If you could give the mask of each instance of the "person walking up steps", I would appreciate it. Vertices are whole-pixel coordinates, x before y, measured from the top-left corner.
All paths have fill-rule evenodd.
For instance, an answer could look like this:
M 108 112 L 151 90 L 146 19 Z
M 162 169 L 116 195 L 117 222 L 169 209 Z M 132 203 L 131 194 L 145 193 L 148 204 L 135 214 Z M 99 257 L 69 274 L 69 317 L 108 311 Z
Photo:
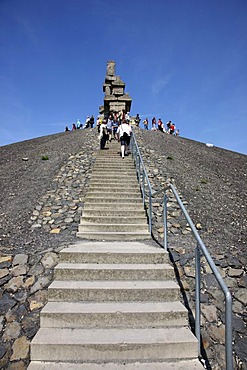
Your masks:
M 107 131 L 106 120 L 103 120 L 103 121 L 100 126 L 99 138 L 100 144 L 100 149 L 104 149 L 105 147 L 106 142 L 108 138 Z
M 127 151 L 130 143 L 130 139 L 132 132 L 131 126 L 125 121 L 127 120 L 123 120 L 122 124 L 119 125 L 117 132 L 118 137 L 118 141 L 120 141 L 121 145 L 121 157 L 124 159 L 125 154 L 127 154 Z

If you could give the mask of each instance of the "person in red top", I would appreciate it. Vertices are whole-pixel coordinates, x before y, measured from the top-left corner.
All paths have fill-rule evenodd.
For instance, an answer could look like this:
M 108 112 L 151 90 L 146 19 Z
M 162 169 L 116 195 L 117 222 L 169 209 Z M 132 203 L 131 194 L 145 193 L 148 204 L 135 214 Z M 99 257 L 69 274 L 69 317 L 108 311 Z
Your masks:
M 172 122 L 170 125 L 170 134 L 172 134 L 173 135 L 175 130 L 175 126 Z

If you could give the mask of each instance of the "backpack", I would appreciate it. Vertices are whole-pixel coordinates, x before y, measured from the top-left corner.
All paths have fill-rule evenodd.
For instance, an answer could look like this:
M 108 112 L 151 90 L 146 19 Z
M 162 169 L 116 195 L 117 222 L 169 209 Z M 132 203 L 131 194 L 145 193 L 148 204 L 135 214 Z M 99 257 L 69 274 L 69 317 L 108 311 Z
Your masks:
M 125 133 L 124 131 L 123 136 L 124 140 L 128 139 L 129 136 L 126 131 Z

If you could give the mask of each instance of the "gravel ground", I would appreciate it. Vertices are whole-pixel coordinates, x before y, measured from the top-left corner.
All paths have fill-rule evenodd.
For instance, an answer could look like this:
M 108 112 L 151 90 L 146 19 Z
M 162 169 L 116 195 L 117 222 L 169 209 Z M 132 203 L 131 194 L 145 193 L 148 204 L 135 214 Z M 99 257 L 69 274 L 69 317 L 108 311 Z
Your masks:
M 207 147 L 205 144 L 187 139 L 157 132 L 138 130 L 137 133 L 138 141 L 145 159 L 144 162 L 158 168 L 162 167 L 164 176 L 173 178 L 177 188 L 184 198 L 189 203 L 186 207 L 192 219 L 195 224 L 199 223 L 203 226 L 199 233 L 212 254 L 217 253 L 217 254 L 229 252 L 235 254 L 241 253 L 246 259 L 247 225 L 247 156 L 234 152 L 215 147 Z
M 38 200 L 48 191 L 53 188 L 53 180 L 56 175 L 63 164 L 67 162 L 70 155 L 75 154 L 85 149 L 91 151 L 98 147 L 98 141 L 96 135 L 96 130 L 89 129 L 52 135 L 38 138 L 0 147 L 0 252 L 11 253 L 29 252 L 29 249 L 34 249 L 36 245 L 39 250 L 57 246 L 60 242 L 64 244 L 78 240 L 75 236 L 62 234 L 58 235 L 53 235 L 41 230 L 32 230 L 28 222 Z M 42 156 L 48 156 L 49 160 L 42 160 Z
M 164 177 L 173 177 L 178 189 L 188 203 L 187 209 L 194 223 L 201 223 L 202 227 L 200 234 L 212 253 L 218 253 L 227 251 L 246 255 L 247 226 L 246 213 L 247 185 L 247 156 L 216 147 L 210 148 L 204 144 L 180 137 L 176 137 L 158 132 L 154 132 L 137 129 L 136 134 L 147 165 L 162 167 Z M 97 131 L 89 129 L 52 135 L 0 147 L 0 251 L 14 253 L 28 250 L 30 245 L 39 244 L 39 249 L 51 247 L 60 243 L 74 242 L 76 237 L 67 235 L 53 235 L 40 230 L 31 230 L 28 221 L 40 197 L 53 187 L 53 179 L 63 164 L 67 161 L 70 154 L 75 154 L 87 147 L 89 151 L 98 148 Z M 41 160 L 44 155 L 48 156 L 50 160 Z

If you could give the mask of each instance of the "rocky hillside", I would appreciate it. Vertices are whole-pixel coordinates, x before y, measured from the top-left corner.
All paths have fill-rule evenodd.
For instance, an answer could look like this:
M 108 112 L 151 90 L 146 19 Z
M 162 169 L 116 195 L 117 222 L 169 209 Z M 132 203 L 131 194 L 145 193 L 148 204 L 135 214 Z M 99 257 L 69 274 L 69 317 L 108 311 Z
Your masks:
M 44 232 L 43 228 L 30 228 L 35 218 L 34 210 L 42 204 L 42 197 L 55 191 L 58 187 L 58 178 L 56 181 L 56 176 L 60 174 L 62 166 L 66 166 L 73 155 L 83 156 L 84 162 L 84 167 L 83 171 L 86 177 L 93 160 L 93 154 L 98 144 L 96 130 L 88 129 L 52 135 L 0 147 L 0 252 L 16 253 L 25 252 L 29 253 L 33 250 L 40 250 L 63 243 L 75 240 L 75 230 L 69 230 L 64 228 L 60 235 Z M 72 171 L 74 164 L 72 159 L 71 166 L 66 172 Z
M 226 252 L 236 254 L 246 254 L 247 228 L 247 156 L 216 147 L 207 147 L 205 144 L 180 137 L 176 137 L 158 132 L 138 130 L 137 134 L 139 146 L 141 146 L 145 164 L 161 170 L 164 177 L 174 178 L 176 186 L 188 203 L 187 209 L 195 224 L 199 222 L 202 226 L 200 234 L 212 253 L 219 253 Z
M 77 241 L 76 233 L 95 153 L 99 149 L 96 129 L 89 129 L 47 136 L 0 147 L 0 298 L 0 330 L 4 340 L 0 347 L 0 368 L 9 368 L 9 360 L 13 369 L 19 364 L 23 370 L 28 362 L 28 346 L 38 327 L 39 311 L 46 301 L 47 286 L 52 278 L 52 270 L 57 259 L 57 254 L 64 245 Z M 152 185 L 155 189 L 159 189 L 166 180 L 173 181 L 186 204 L 187 210 L 198 229 L 203 240 L 230 286 L 234 296 L 234 340 L 238 363 L 236 368 L 246 369 L 247 337 L 246 329 L 247 315 L 246 309 L 247 299 L 246 289 L 247 285 L 246 269 L 247 263 L 246 242 L 247 217 L 246 213 L 247 185 L 247 156 L 215 147 L 208 148 L 205 144 L 182 138 L 160 133 L 136 129 L 136 135 Z M 203 344 L 209 348 L 207 356 L 212 363 L 216 362 L 212 369 L 224 369 L 216 364 L 222 362 L 224 327 L 224 321 L 222 307 L 218 293 L 209 293 L 206 289 L 204 295 L 205 339 Z M 172 256 L 177 263 L 176 268 L 184 274 L 183 288 L 191 292 L 190 278 L 193 277 L 193 253 L 181 245 L 171 249 Z M 173 241 L 182 229 L 179 221 L 169 234 Z M 162 234 L 162 225 L 157 221 L 156 234 Z M 211 303 L 216 304 L 217 312 L 211 312 Z M 210 285 L 212 281 L 210 276 L 206 276 Z M 192 294 L 188 294 L 188 300 L 193 300 Z M 19 351 L 23 351 L 23 345 L 26 349 L 20 357 Z M 210 319 L 214 325 L 206 325 Z M 215 323 L 220 323 L 215 331 Z

